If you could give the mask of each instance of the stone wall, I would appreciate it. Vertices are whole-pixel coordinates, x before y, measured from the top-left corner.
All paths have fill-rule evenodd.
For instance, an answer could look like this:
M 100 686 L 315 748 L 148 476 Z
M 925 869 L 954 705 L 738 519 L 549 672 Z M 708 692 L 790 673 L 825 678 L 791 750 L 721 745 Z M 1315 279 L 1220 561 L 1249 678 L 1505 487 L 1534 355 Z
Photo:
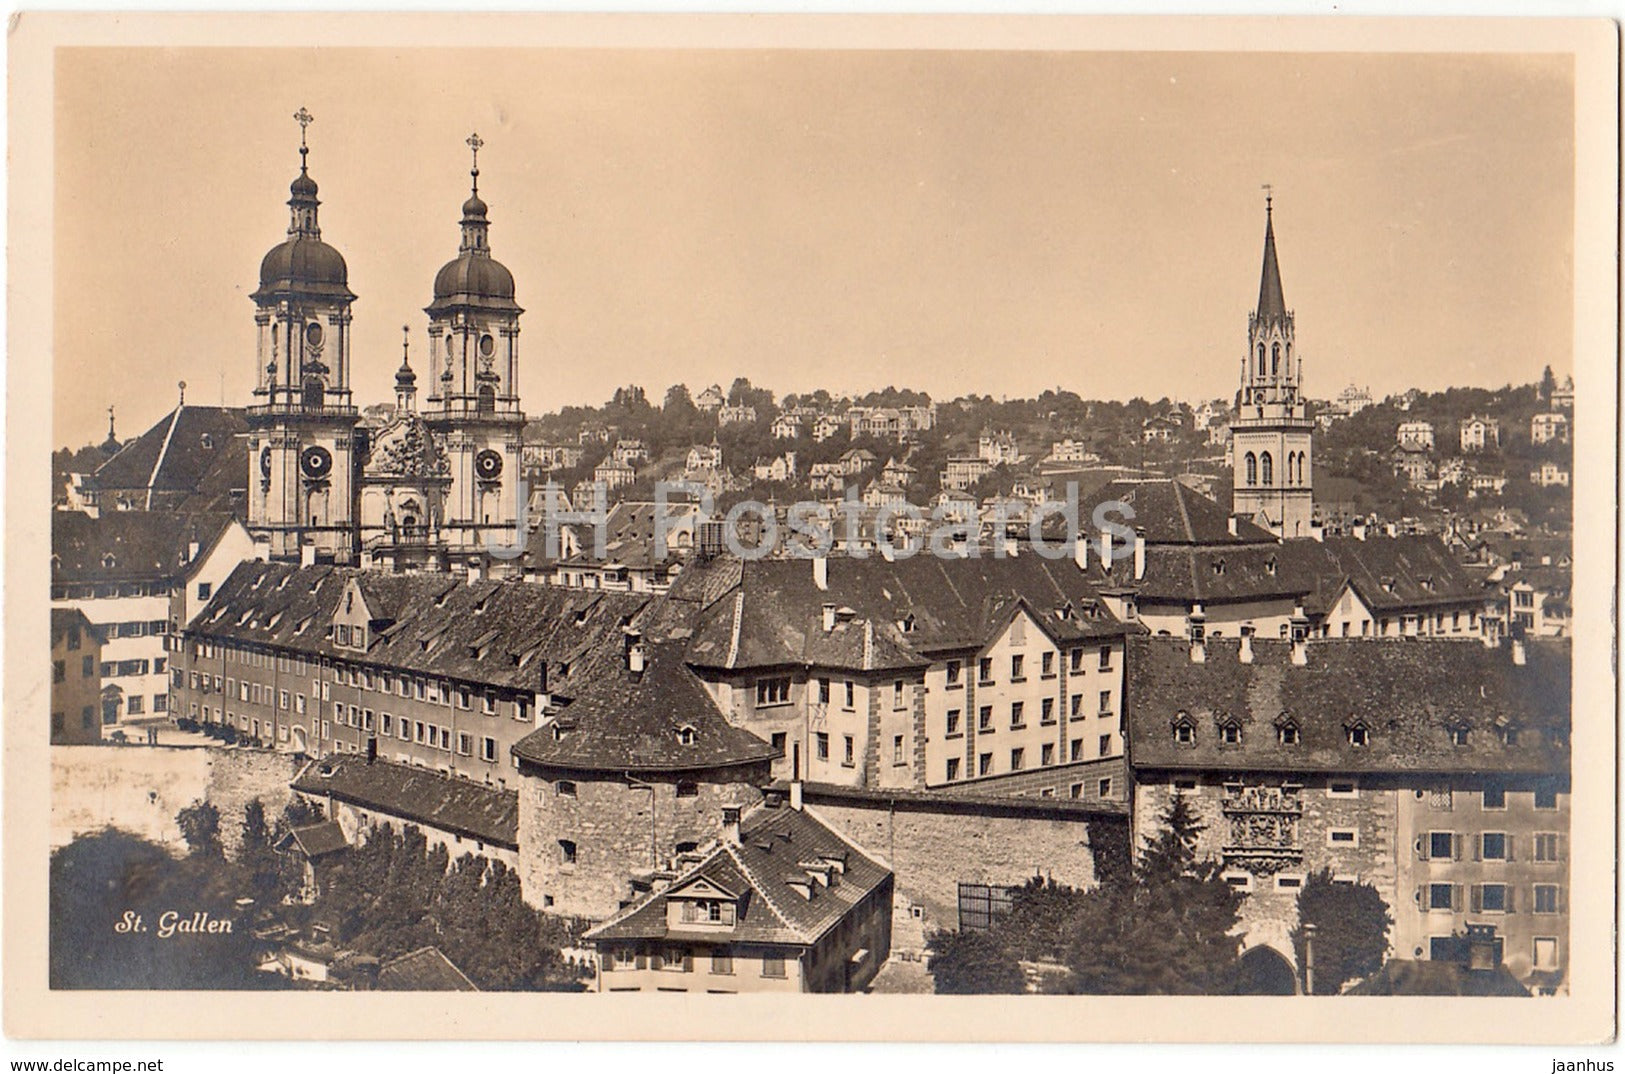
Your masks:
M 526 763 L 519 791 L 520 871 L 525 901 L 553 912 L 601 920 L 613 914 L 630 895 L 633 875 L 672 867 L 679 844 L 701 845 L 721 834 L 724 808 L 747 809 L 761 800 L 759 785 L 767 781 L 768 764 L 756 766 L 714 771 L 629 778 L 606 774 L 544 769 Z M 692 784 L 693 794 L 678 797 L 680 783 Z M 562 840 L 574 845 L 574 862 L 568 860 Z
M 895 877 L 893 949 L 906 952 L 936 929 L 958 927 L 958 886 L 961 882 L 996 885 L 1020 885 L 1039 873 L 1073 886 L 1088 887 L 1096 884 L 1095 848 L 1126 838 L 1127 816 L 1088 808 L 1074 802 L 1027 798 L 993 803 L 986 798 L 960 799 L 938 792 L 859 791 L 822 785 L 807 785 L 803 790 L 805 805 L 834 829 L 892 867 Z
M 953 786 L 961 793 L 1077 800 L 1093 804 L 1106 803 L 1118 809 L 1125 808 L 1129 798 L 1127 766 L 1123 758 L 1119 756 L 1076 763 L 1029 769 L 1015 773 L 964 781 Z M 1104 797 L 1100 794 L 1101 780 L 1110 779 L 1109 793 Z M 1074 794 L 1074 786 L 1080 793 Z
M 192 747 L 106 746 L 55 746 L 51 748 L 52 782 L 50 841 L 53 848 L 64 845 L 79 835 L 112 825 L 184 853 L 185 846 L 175 821 L 176 813 L 198 800 L 210 801 L 221 811 L 221 834 L 229 854 L 237 850 L 243 808 L 256 796 L 264 803 L 268 821 L 273 824 L 292 795 L 288 785 L 298 770 L 293 757 L 264 750 Z

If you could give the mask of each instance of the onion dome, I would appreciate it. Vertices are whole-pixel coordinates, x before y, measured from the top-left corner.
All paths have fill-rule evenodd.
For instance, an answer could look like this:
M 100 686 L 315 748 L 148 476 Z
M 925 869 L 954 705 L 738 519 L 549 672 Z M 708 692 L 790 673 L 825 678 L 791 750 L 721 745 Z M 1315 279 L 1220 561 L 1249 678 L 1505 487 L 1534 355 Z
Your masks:
M 474 166 L 471 170 L 472 193 L 462 206 L 461 239 L 458 257 L 442 267 L 435 277 L 432 304 L 426 309 L 431 315 L 451 308 L 466 307 L 522 312 L 514 301 L 515 287 L 512 273 L 490 255 L 488 207 L 478 193 L 477 150 L 483 143 L 476 134 L 468 140 L 476 154 Z
M 347 264 L 338 250 L 322 241 L 318 221 L 318 186 L 308 173 L 308 147 L 304 144 L 302 135 L 300 172 L 290 186 L 290 223 L 287 239 L 270 250 L 261 261 L 259 288 L 252 297 L 259 299 L 291 294 L 352 300 L 356 297 L 347 287 Z

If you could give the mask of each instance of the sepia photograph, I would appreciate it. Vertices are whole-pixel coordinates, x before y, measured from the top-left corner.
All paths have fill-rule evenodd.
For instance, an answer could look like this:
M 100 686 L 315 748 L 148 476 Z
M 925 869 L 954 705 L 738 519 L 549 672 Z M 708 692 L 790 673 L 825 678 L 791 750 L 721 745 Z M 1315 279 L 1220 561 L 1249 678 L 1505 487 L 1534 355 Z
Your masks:
M 1604 21 L 1326 23 L 1264 20 L 768 19 L 368 16 L 23 16 L 12 47 L 6 863 L 6 903 L 8 1036 L 85 1036 L 97 1009 L 153 1012 L 93 1036 L 236 1038 L 244 1025 L 198 1009 L 298 1011 L 248 1035 L 467 1038 L 453 1011 L 514 1011 L 501 1037 L 1603 1042 L 1614 1034 L 1616 355 L 1617 28 Z

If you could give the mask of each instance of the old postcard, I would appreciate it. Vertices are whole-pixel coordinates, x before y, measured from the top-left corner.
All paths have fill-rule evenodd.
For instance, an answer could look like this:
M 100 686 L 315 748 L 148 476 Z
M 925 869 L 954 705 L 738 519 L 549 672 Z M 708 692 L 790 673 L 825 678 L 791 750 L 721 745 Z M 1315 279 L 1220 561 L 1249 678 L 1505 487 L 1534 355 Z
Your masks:
M 237 15 L 22 16 L 12 28 L 6 734 L 6 1030 L 11 1036 L 1600 1042 L 1613 1034 L 1614 983 L 1617 30 L 1603 21 Z

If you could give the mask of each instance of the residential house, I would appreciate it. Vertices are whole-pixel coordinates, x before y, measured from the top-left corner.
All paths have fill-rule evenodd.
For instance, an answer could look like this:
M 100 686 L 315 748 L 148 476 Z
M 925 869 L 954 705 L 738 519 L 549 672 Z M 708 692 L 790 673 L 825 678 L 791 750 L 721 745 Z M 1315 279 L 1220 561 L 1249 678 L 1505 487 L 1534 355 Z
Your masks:
M 50 614 L 52 681 L 50 696 L 50 744 L 55 745 L 93 744 L 101 741 L 101 639 L 97 630 L 79 608 L 52 607 Z
M 755 406 L 745 405 L 724 405 L 717 409 L 718 425 L 754 423 L 757 419 L 757 412 Z
M 1434 426 L 1429 422 L 1423 421 L 1411 421 L 1399 423 L 1396 434 L 1397 443 L 1402 446 L 1418 447 L 1431 451 L 1435 446 Z
M 696 407 L 701 411 L 708 414 L 715 413 L 726 404 L 726 396 L 719 385 L 713 385 L 700 393 L 694 400 Z
M 249 465 L 246 438 L 248 428 L 245 408 L 191 406 L 183 402 L 142 435 L 127 441 L 85 481 L 83 495 L 90 506 L 101 511 L 222 512 L 246 518 Z
M 617 462 L 632 467 L 648 461 L 649 455 L 646 447 L 642 440 L 622 438 L 617 441 L 611 453 L 613 459 Z
M 945 468 L 941 476 L 941 484 L 944 488 L 960 492 L 965 492 L 971 489 L 984 477 L 992 471 L 992 464 L 980 456 L 952 456 L 947 459 Z
M 977 455 L 991 466 L 1012 465 L 1020 461 L 1021 457 L 1018 446 L 1013 436 L 1005 431 L 995 431 L 984 430 L 979 437 Z
M 786 411 L 775 418 L 770 427 L 770 432 L 773 438 L 791 440 L 799 438 L 802 432 L 803 424 L 801 417 Z
M 1471 416 L 1460 421 L 1460 444 L 1462 452 L 1479 452 L 1499 448 L 1499 420 L 1492 417 Z
M 890 954 L 894 878 L 887 866 L 841 835 L 800 804 L 797 785 L 791 803 L 756 807 L 661 891 L 650 894 L 588 932 L 585 939 L 598 951 L 597 990 L 698 993 L 779 992 L 863 992 Z
M 1558 463 L 1548 461 L 1541 464 L 1539 468 L 1530 472 L 1530 479 L 1531 483 L 1543 488 L 1556 487 L 1568 487 L 1570 483 L 1570 472 Z
M 1550 442 L 1569 443 L 1569 421 L 1566 414 L 1555 412 L 1534 415 L 1531 420 L 1531 441 L 1535 444 L 1542 444 Z

